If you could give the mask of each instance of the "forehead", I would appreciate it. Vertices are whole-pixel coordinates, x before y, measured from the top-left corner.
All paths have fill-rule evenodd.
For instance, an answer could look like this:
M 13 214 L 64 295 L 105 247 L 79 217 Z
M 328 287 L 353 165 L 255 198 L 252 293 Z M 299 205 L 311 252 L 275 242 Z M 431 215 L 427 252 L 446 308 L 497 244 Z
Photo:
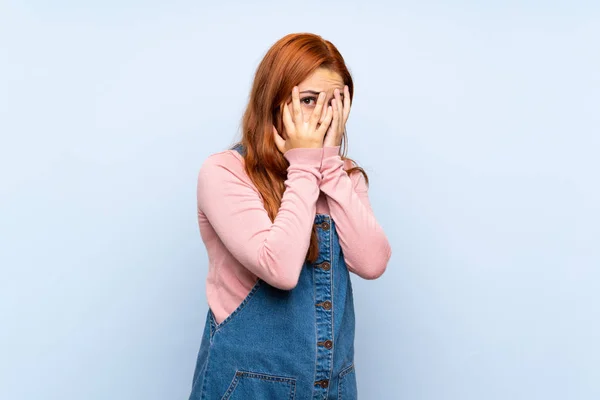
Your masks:
M 298 85 L 300 91 L 304 90 L 333 91 L 336 87 L 343 91 L 344 83 L 340 74 L 326 68 L 319 68 Z

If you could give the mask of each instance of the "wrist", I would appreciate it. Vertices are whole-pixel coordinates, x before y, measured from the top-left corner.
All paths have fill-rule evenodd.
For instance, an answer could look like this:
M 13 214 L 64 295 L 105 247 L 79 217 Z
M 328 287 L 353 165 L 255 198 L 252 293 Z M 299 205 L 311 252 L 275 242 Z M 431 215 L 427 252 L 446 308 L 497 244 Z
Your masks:
M 324 160 L 326 158 L 338 156 L 340 155 L 340 152 L 341 146 L 337 145 L 336 146 L 330 145 L 325 145 L 323 148 L 323 156 Z
M 301 164 L 306 164 L 311 165 L 320 166 L 323 155 L 323 148 L 317 147 L 313 148 L 303 147 L 298 147 L 287 150 L 283 155 L 290 164 L 290 165 Z

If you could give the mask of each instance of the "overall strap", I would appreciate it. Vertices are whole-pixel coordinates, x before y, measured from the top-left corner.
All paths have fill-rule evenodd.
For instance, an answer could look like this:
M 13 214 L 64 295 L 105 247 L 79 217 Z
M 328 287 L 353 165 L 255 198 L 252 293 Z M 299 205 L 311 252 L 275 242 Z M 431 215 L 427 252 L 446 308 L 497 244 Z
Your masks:
M 230 149 L 235 150 L 241 155 L 244 156 L 245 152 L 245 148 L 244 147 L 241 143 L 238 143 L 233 147 Z

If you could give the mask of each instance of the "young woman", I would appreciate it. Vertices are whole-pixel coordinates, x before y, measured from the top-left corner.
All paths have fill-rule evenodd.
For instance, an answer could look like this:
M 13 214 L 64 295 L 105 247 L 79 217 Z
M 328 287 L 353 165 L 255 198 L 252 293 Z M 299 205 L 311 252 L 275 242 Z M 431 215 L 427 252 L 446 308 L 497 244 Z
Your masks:
M 365 279 L 376 279 L 384 272 L 391 255 L 390 245 L 370 206 L 366 174 L 340 151 L 346 137 L 345 127 L 353 95 L 353 81 L 341 55 L 333 44 L 317 35 L 304 33 L 287 35 L 275 43 L 258 66 L 242 126 L 242 141 L 231 149 L 211 155 L 200 168 L 197 194 L 199 228 L 209 257 L 209 269 L 206 283 L 209 308 L 194 375 L 190 399 L 340 399 L 349 400 L 357 398 L 354 358 L 355 315 L 349 271 Z

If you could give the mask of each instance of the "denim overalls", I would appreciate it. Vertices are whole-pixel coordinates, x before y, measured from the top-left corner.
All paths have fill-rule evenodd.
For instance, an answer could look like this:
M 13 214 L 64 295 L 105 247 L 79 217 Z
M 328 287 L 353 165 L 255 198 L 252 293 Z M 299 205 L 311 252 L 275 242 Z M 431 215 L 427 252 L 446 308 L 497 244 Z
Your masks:
M 352 286 L 333 221 L 329 215 L 317 214 L 314 221 L 319 239 L 319 255 L 315 263 L 305 262 L 296 287 L 289 291 L 278 289 L 259 279 L 238 308 L 218 325 L 210 308 L 207 313 L 205 326 L 194 374 L 190 400 L 210 399 L 251 400 L 285 400 L 334 399 L 357 400 L 357 389 L 354 362 L 355 319 Z M 233 148 L 243 154 L 241 144 Z

